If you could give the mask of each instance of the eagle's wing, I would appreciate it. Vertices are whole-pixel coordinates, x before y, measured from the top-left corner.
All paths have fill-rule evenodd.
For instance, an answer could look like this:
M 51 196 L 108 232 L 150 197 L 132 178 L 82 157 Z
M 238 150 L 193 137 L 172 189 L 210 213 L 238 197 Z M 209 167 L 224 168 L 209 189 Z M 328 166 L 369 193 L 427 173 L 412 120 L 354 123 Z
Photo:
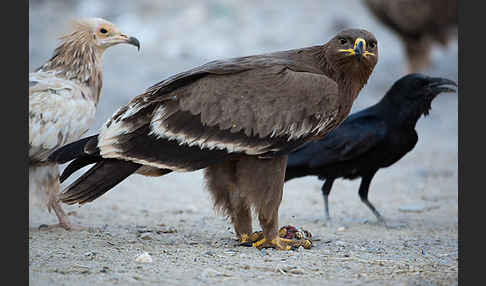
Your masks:
M 50 74 L 40 72 L 29 74 L 29 161 L 45 161 L 50 153 L 57 148 L 63 145 L 81 137 L 88 129 L 95 115 L 95 107 L 94 103 L 86 99 L 87 90 L 69 81 L 58 78 Z
M 288 166 L 293 167 L 304 166 L 310 168 L 315 168 L 322 167 L 353 159 L 358 157 L 376 147 L 386 136 L 387 129 L 384 122 L 375 117 L 369 116 L 355 118 L 354 120 L 345 120 L 342 125 L 335 129 L 320 140 L 307 143 L 306 145 L 289 155 Z
M 337 84 L 326 76 L 315 71 L 288 61 L 271 58 L 266 60 L 239 62 L 216 62 L 171 78 L 152 87 L 123 107 L 105 124 L 99 135 L 97 147 L 104 158 L 117 158 L 155 167 L 179 170 L 192 170 L 202 168 L 215 161 L 227 156 L 240 154 L 266 156 L 290 150 L 301 144 L 309 136 L 332 129 L 338 124 L 336 115 L 339 108 Z

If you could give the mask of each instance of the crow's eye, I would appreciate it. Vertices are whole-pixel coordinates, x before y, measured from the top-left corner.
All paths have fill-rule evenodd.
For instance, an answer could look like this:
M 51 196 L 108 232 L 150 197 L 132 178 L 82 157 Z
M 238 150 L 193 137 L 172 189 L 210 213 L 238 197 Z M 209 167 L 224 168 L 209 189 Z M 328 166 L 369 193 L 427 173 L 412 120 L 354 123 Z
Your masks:
M 100 31 L 102 34 L 106 34 L 108 32 L 105 28 L 101 28 Z
M 368 46 L 370 46 L 368 47 L 372 49 L 376 47 L 376 42 L 375 41 L 371 41 Z
M 342 46 L 343 45 L 347 43 L 347 40 L 343 38 L 339 38 L 339 42 Z

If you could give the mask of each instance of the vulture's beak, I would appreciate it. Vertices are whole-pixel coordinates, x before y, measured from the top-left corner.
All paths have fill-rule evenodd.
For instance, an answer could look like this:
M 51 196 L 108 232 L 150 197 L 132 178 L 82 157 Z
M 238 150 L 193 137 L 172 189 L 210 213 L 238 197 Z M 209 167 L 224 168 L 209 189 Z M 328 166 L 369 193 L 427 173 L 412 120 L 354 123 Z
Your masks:
M 427 86 L 431 89 L 434 94 L 445 93 L 455 93 L 456 91 L 457 90 L 449 86 L 452 86 L 457 87 L 457 84 L 453 81 L 445 78 L 441 78 L 437 77 L 438 78 L 432 78 L 431 77 L 430 82 Z
M 352 49 L 341 49 L 338 51 L 347 53 L 349 55 L 353 55 L 357 57 L 359 61 L 362 58 L 360 57 L 365 57 L 369 55 L 374 55 L 376 54 L 367 51 L 366 48 L 366 41 L 362 38 L 357 38 Z
M 138 51 L 140 50 L 140 43 L 138 39 L 134 37 L 130 37 L 124 34 L 121 34 L 117 37 L 120 43 L 125 43 L 133 45 L 137 47 Z
M 140 43 L 138 39 L 134 37 L 129 37 L 127 41 L 128 44 L 131 44 L 137 47 L 138 51 L 140 50 Z

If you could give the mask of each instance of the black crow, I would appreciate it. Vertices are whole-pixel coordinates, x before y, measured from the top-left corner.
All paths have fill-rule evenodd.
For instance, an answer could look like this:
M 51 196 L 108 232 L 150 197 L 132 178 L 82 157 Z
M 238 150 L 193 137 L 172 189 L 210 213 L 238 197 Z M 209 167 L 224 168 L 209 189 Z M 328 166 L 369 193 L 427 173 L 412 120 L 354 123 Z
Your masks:
M 292 152 L 289 156 L 286 171 L 285 181 L 304 176 L 315 175 L 321 180 L 326 180 L 321 188 L 324 199 L 325 212 L 326 220 L 330 220 L 328 204 L 328 197 L 335 178 L 354 179 L 361 177 L 359 195 L 362 201 L 375 215 L 380 222 L 386 225 L 384 219 L 367 198 L 370 184 L 374 176 L 379 169 L 389 167 L 413 149 L 419 139 L 415 127 L 418 120 L 422 115 L 428 115 L 432 100 L 439 94 L 443 92 L 456 92 L 451 86 L 457 86 L 455 82 L 444 78 L 430 77 L 420 74 L 409 74 L 396 81 L 381 100 L 376 104 L 351 115 L 337 128 L 320 140 L 310 142 Z

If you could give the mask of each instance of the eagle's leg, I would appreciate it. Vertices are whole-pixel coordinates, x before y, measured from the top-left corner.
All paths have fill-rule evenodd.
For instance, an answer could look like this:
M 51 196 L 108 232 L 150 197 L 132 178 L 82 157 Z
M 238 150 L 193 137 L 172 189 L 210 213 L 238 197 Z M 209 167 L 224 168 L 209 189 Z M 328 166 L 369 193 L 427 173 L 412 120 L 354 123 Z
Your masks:
M 235 231 L 239 240 L 240 244 L 246 246 L 251 246 L 253 242 L 257 241 L 262 236 L 261 232 L 252 233 L 252 223 L 251 210 L 246 201 L 246 199 L 238 195 L 238 193 L 233 190 L 230 194 L 230 200 L 232 208 L 230 217 L 232 222 L 234 226 Z
M 270 247 L 282 250 L 288 250 L 298 246 L 310 247 L 311 241 L 304 239 L 296 240 L 281 238 L 278 226 L 278 211 L 282 198 L 287 156 L 280 156 L 269 159 L 260 159 L 249 157 L 239 160 L 236 165 L 237 193 L 240 196 L 245 197 L 251 202 L 258 214 L 260 224 L 262 228 L 262 233 L 254 233 L 254 238 L 258 238 L 258 234 L 260 239 L 252 244 L 254 247 L 261 248 Z
M 208 188 L 213 198 L 215 208 L 220 210 L 230 218 L 235 230 L 235 232 L 241 245 L 251 246 L 251 243 L 259 239 L 262 235 L 259 233 L 252 233 L 252 222 L 251 211 L 246 198 L 236 191 L 236 186 L 235 161 L 224 161 L 207 167 L 205 171 L 205 176 Z

